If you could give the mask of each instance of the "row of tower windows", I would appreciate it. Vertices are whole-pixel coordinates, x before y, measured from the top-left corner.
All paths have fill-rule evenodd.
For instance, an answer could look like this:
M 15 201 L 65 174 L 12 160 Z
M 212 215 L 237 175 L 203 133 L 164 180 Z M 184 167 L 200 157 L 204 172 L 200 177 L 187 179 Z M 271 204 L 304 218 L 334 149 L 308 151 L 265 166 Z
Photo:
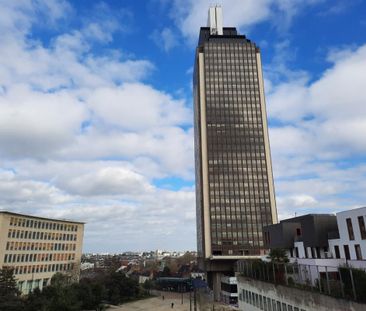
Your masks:
M 4 257 L 4 263 L 26 262 L 34 262 L 55 261 L 66 261 L 75 260 L 75 253 L 30 253 L 26 254 L 5 254 Z
M 37 220 L 27 219 L 23 218 L 11 217 L 10 220 L 10 226 L 26 227 L 33 228 L 52 230 L 65 231 L 75 231 L 75 233 L 78 229 L 78 226 L 76 225 L 67 224 L 52 222 L 41 221 Z
M 50 240 L 71 241 L 76 241 L 77 239 L 77 235 L 75 234 L 49 232 L 31 231 L 23 230 L 9 229 L 8 232 L 8 238 L 27 239 L 46 240 Z
M 75 268 L 73 263 L 69 263 L 67 264 L 57 264 L 26 266 L 22 266 L 8 267 L 10 268 L 14 268 L 14 273 L 15 275 L 28 274 L 41 273 L 54 272 L 71 271 Z
M 245 133 L 248 133 L 251 129 L 251 133 L 254 133 L 252 134 L 259 132 L 258 130 L 253 131 L 252 127 L 256 129 L 261 129 L 262 127 L 262 123 L 254 123 L 250 130 L 249 128 L 248 130 L 248 124 L 238 123 L 231 124 L 219 123 L 208 123 L 207 126 L 208 130 L 210 130 L 212 128 L 213 131 L 215 128 L 219 128 L 221 127 L 226 129 L 229 131 L 234 128 L 235 129 L 236 129 L 240 128 L 245 130 Z M 259 135 L 258 134 L 258 139 L 263 140 L 263 137 Z
M 221 214 L 215 215 L 216 214 L 211 214 L 211 218 L 213 221 L 218 220 L 234 220 L 238 218 L 238 216 L 242 215 L 244 213 L 240 212 L 242 213 L 232 213 L 228 215 L 227 214 L 225 215 Z M 261 213 L 257 216 L 261 216 L 263 214 Z M 255 212 L 254 208 L 253 211 L 254 212 Z M 268 201 L 267 203 L 269 203 Z
M 76 244 L 62 243 L 44 243 L 38 242 L 40 243 L 28 242 L 7 242 L 6 246 L 6 250 L 39 250 L 60 251 L 66 251 L 71 250 L 75 251 L 76 249 Z

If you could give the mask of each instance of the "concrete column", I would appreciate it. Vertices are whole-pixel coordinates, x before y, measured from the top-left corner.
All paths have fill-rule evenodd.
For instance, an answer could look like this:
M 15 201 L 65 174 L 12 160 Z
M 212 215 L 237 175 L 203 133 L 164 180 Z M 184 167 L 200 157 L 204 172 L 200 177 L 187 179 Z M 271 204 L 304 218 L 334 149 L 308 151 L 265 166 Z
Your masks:
M 214 301 L 220 301 L 221 287 L 221 278 L 223 274 L 220 272 L 210 272 L 212 273 L 213 291 L 214 297 Z

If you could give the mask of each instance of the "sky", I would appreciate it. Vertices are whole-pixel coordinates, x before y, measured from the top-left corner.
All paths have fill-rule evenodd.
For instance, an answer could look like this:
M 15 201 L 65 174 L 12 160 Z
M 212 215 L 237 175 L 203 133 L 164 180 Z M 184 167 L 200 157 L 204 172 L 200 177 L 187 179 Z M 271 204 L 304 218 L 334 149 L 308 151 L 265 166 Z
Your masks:
M 234 26 L 260 47 L 262 55 L 270 138 L 279 219 L 310 213 L 333 213 L 366 205 L 366 16 L 366 2 L 361 0 L 215 0 L 107 0 L 103 1 L 81 0 L 0 0 L 0 209 L 46 217 L 71 219 L 85 222 L 84 252 L 121 252 L 129 250 L 192 250 L 196 249 L 192 91 L 192 73 L 195 49 L 200 26 L 206 26 L 208 7 L 213 4 L 222 4 L 225 26 Z

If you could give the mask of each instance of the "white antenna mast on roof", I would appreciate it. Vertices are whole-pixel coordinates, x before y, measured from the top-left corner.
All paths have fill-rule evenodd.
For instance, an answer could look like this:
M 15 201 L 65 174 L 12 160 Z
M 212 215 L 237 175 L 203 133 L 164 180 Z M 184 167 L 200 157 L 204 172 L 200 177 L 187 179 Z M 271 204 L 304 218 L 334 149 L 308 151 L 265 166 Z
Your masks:
M 208 17 L 208 25 L 206 26 L 210 27 L 210 34 L 215 35 L 223 35 L 223 23 L 222 10 L 221 6 L 217 5 L 209 8 Z

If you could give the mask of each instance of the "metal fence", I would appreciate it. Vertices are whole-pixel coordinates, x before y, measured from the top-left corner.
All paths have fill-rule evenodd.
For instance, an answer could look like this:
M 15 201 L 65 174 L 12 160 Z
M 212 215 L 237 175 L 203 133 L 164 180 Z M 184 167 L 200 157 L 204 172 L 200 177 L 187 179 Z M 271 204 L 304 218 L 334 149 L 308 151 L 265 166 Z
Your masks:
M 352 300 L 366 304 L 366 273 L 364 270 L 352 268 L 347 266 L 335 267 L 328 266 L 308 265 L 293 263 L 280 263 L 266 262 L 258 260 L 242 260 L 237 262 L 235 270 L 243 276 L 258 280 L 321 293 L 338 298 L 342 298 Z

